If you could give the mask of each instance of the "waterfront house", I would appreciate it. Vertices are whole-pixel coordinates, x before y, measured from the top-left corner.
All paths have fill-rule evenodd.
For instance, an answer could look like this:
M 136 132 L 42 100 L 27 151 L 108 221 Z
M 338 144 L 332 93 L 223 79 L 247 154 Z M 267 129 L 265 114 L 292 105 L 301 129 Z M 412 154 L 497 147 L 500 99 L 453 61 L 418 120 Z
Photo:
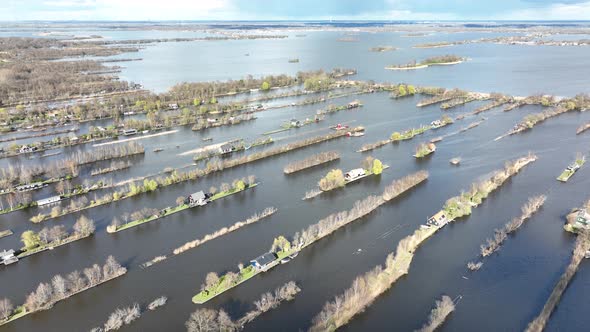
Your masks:
M 37 182 L 35 183 L 27 184 L 15 187 L 15 190 L 18 191 L 27 191 L 32 190 L 39 189 L 48 185 L 41 182 Z
M 14 250 L 10 249 L 11 250 L 4 250 L 0 252 L 0 263 L 1 261 L 4 265 L 8 265 L 18 261 L 18 259 L 14 254 Z
M 347 106 L 349 109 L 354 108 L 360 107 L 360 102 L 358 101 L 353 101 L 349 103 L 348 104 Z
M 265 271 L 272 267 L 274 262 L 276 261 L 278 257 L 275 253 L 271 252 L 262 255 L 250 261 L 250 264 L 258 270 Z
M 344 177 L 346 181 L 351 181 L 356 179 L 366 174 L 366 172 L 365 170 L 361 168 L 357 168 L 345 173 Z
M 123 133 L 125 136 L 129 136 L 137 134 L 137 130 L 135 129 L 125 129 L 123 132 Z
M 37 148 L 33 146 L 24 145 L 20 147 L 19 152 L 20 153 L 28 153 L 33 152 L 38 149 Z
M 590 228 L 590 224 L 589 226 L 590 220 L 590 215 L 586 209 L 583 209 L 578 212 L 578 214 L 575 219 L 578 227 L 586 228 Z
M 222 154 L 227 154 L 238 150 L 239 146 L 239 143 L 237 142 L 233 142 L 231 143 L 226 143 L 220 146 L 219 149 L 219 153 Z
M 301 127 L 302 125 L 302 124 L 299 120 L 295 119 L 291 119 L 290 122 L 290 126 L 293 127 Z
M 443 210 L 441 210 L 427 220 L 427 224 L 430 225 L 441 227 L 445 225 L 449 222 L 445 213 Z
M 193 207 L 194 206 L 202 206 L 207 204 L 207 196 L 203 191 L 199 191 L 188 196 L 186 202 L 189 206 Z
M 170 110 L 177 110 L 179 108 L 178 104 L 174 103 L 173 104 L 169 104 L 168 106 Z
M 37 203 L 38 206 L 41 206 L 53 203 L 58 202 L 62 199 L 62 196 L 54 196 L 50 197 L 38 200 Z

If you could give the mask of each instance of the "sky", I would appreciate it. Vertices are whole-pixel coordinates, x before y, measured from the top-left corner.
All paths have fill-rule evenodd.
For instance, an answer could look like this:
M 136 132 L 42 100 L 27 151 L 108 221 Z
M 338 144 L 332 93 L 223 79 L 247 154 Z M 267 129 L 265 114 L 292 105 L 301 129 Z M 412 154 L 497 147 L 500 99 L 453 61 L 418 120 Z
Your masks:
M 148 20 L 328 20 L 511 20 L 590 20 L 590 0 L 401 0 L 0 0 L 0 21 L 43 20 L 121 20 L 125 21 Z

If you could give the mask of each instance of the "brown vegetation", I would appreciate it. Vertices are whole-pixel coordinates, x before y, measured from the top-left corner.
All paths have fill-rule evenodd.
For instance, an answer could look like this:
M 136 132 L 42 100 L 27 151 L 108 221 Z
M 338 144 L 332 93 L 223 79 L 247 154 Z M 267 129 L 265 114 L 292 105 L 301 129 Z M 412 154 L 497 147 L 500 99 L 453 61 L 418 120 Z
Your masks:
M 501 229 L 496 229 L 495 232 L 494 238 L 487 238 L 487 245 L 481 245 L 481 256 L 485 257 L 490 255 L 499 249 L 510 233 L 511 234 L 521 227 L 523 223 L 527 220 L 543 206 L 547 196 L 541 195 L 539 196 L 531 197 L 525 205 L 521 209 L 522 213 L 521 216 L 514 218 Z
M 335 151 L 327 151 L 310 156 L 302 160 L 290 163 L 284 167 L 284 174 L 290 174 L 329 162 L 340 158 L 340 154 Z
M 556 285 L 540 313 L 532 322 L 530 322 L 525 331 L 528 332 L 541 332 L 545 327 L 553 311 L 559 302 L 569 283 L 577 271 L 580 264 L 586 253 L 590 248 L 590 236 L 586 233 L 580 233 L 577 238 L 570 264 L 569 264 Z
M 273 207 L 269 207 L 265 209 L 260 213 L 257 213 L 243 221 L 238 222 L 233 225 L 229 227 L 225 227 L 211 234 L 206 235 L 201 239 L 197 239 L 193 241 L 188 242 L 172 251 L 175 256 L 191 249 L 193 249 L 205 243 L 214 239 L 232 232 L 242 227 L 247 225 L 252 224 L 273 214 L 278 210 Z
M 272 293 L 268 292 L 262 295 L 260 299 L 254 302 L 255 309 L 246 313 L 243 317 L 234 321 L 231 318 L 223 309 L 218 310 L 208 309 L 199 309 L 192 314 L 186 324 L 188 332 L 211 332 L 215 331 L 226 332 L 233 332 L 242 330 L 246 324 L 252 321 L 264 313 L 275 308 L 283 302 L 292 300 L 301 290 L 292 280 L 284 285 L 278 288 Z
M 449 314 L 453 312 L 455 308 L 455 305 L 452 299 L 448 296 L 444 295 L 441 300 L 437 300 L 435 306 L 432 310 L 429 316 L 426 324 L 415 332 L 433 332 L 444 323 Z

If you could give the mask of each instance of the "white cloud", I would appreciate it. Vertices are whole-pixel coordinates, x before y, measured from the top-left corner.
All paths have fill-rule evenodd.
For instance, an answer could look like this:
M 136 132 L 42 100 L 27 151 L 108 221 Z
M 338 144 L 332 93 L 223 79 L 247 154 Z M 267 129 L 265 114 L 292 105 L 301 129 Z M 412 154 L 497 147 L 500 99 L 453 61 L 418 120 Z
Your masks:
M 544 7 L 519 10 L 499 15 L 493 19 L 518 20 L 587 20 L 590 16 L 590 1 L 574 4 L 556 3 Z
M 95 0 L 49 0 L 43 2 L 43 5 L 51 7 L 91 7 L 96 5 L 97 1 Z

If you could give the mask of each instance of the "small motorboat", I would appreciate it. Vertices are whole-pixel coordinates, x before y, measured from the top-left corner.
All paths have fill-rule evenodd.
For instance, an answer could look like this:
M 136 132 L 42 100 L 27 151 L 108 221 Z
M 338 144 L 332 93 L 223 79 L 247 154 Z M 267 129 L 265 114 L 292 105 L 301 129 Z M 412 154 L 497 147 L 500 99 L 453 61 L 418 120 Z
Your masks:
M 365 135 L 364 131 L 360 131 L 358 132 L 347 132 L 346 135 L 348 137 L 361 137 Z
M 338 124 L 329 128 L 332 128 L 330 129 L 339 130 L 344 130 L 349 128 L 349 126 L 347 125 Z
M 205 137 L 207 138 L 203 138 L 202 141 L 211 141 L 214 139 L 211 137 Z
M 164 150 L 163 148 L 156 148 L 152 151 L 155 152 L 160 152 Z

